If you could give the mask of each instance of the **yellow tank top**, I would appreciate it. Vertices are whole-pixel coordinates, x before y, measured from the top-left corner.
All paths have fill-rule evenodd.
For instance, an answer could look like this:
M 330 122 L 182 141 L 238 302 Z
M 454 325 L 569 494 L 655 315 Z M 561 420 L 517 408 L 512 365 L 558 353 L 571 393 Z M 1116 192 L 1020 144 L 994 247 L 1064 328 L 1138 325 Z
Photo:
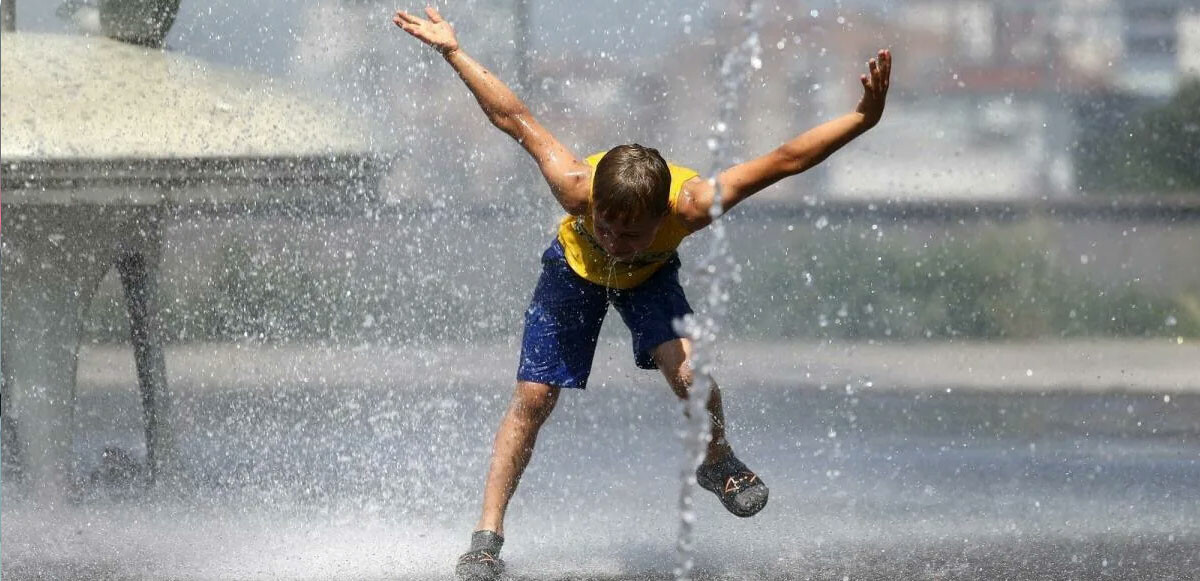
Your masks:
M 681 242 L 690 232 L 679 217 L 676 210 L 678 199 L 683 183 L 699 174 L 691 169 L 668 164 L 672 178 L 670 187 L 669 212 L 650 246 L 630 259 L 619 261 L 613 260 L 597 242 L 590 208 L 578 216 L 567 215 L 560 222 L 558 238 L 562 245 L 567 262 L 575 273 L 591 282 L 618 289 L 630 289 L 644 282 L 670 259 Z M 588 157 L 585 161 L 594 168 L 606 153 L 602 152 Z

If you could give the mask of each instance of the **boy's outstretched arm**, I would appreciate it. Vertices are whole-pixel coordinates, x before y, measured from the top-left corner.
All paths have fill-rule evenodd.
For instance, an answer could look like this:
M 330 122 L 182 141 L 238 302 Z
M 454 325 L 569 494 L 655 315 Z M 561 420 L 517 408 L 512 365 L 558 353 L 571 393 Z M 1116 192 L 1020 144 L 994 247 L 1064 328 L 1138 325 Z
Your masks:
M 591 167 L 581 161 L 533 118 L 525 104 L 498 78 L 460 48 L 453 29 L 433 7 L 426 7 L 427 20 L 399 10 L 392 21 L 399 27 L 437 50 L 459 75 L 476 99 L 491 123 L 520 143 L 535 160 L 557 200 L 568 213 L 579 214 L 586 210 L 590 195 Z
M 892 61 L 890 51 L 882 50 L 868 62 L 868 73 L 860 77 L 864 93 L 854 112 L 842 116 L 819 125 L 790 140 L 769 153 L 721 172 L 716 179 L 721 184 L 722 210 L 726 212 L 750 196 L 782 179 L 802 172 L 818 164 L 840 148 L 878 123 L 882 115 L 889 86 Z M 704 227 L 712 222 L 709 212 L 712 205 L 715 189 L 711 181 L 695 178 L 686 184 L 680 201 L 679 210 L 690 227 L 695 231 Z

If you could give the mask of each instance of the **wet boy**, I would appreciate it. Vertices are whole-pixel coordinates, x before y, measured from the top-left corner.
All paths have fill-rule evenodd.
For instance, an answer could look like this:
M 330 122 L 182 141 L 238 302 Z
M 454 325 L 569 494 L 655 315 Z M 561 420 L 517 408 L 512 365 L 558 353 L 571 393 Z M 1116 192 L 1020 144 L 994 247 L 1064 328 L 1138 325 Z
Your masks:
M 397 26 L 439 51 L 468 87 L 493 125 L 512 137 L 533 157 L 556 199 L 566 212 L 556 238 L 542 256 L 543 269 L 527 312 L 515 394 L 497 432 L 484 491 L 483 508 L 468 551 L 460 557 L 456 571 L 464 579 L 497 579 L 504 566 L 498 555 L 503 543 L 503 515 L 532 453 L 538 431 L 552 411 L 562 388 L 585 388 L 601 323 L 611 303 L 632 333 L 636 364 L 643 369 L 659 369 L 676 395 L 685 399 L 692 382 L 690 341 L 676 333 L 671 321 L 692 312 L 678 281 L 679 261 L 674 251 L 684 237 L 709 225 L 715 185 L 689 169 L 667 164 L 655 149 L 626 144 L 581 161 L 533 118 L 529 110 L 506 85 L 461 49 L 450 24 L 431 8 L 426 8 L 427 20 L 400 10 L 393 19 Z M 882 115 L 891 69 L 891 53 L 882 50 L 868 64 L 868 73 L 861 76 L 863 95 L 854 111 L 815 127 L 758 158 L 722 171 L 715 179 L 721 184 L 724 212 L 781 179 L 807 170 L 877 123 Z M 768 489 L 761 479 L 736 458 L 725 436 L 720 390 L 714 385 L 707 406 L 713 425 L 706 458 L 697 471 L 698 484 L 715 494 L 729 512 L 744 517 L 755 515 L 767 503 Z

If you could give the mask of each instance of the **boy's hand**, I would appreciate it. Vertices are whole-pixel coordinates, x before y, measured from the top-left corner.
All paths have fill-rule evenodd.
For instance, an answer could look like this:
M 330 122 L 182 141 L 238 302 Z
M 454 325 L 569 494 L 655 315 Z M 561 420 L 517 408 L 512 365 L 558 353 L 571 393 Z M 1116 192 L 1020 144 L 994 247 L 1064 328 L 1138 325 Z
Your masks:
M 864 94 L 856 108 L 856 112 L 862 115 L 868 127 L 872 127 L 878 123 L 883 113 L 886 97 L 890 81 L 891 63 L 891 55 L 889 50 L 880 50 L 877 57 L 871 59 L 868 63 L 869 74 L 861 75 L 860 80 L 864 88 Z
M 438 11 L 430 6 L 426 6 L 425 11 L 429 18 L 428 20 L 409 14 L 405 11 L 398 11 L 394 17 L 393 22 L 408 33 L 436 49 L 444 55 L 449 55 L 459 48 L 452 26 L 442 18 Z

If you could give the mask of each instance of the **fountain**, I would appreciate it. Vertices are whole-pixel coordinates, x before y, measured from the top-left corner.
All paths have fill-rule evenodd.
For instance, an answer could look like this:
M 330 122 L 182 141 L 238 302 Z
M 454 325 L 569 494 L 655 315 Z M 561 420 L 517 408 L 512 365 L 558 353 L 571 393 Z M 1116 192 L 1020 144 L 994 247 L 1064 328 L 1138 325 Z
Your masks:
M 4 226 L 3 249 L 3 411 L 5 455 L 15 461 L 22 480 L 51 508 L 68 494 L 76 366 L 82 316 L 101 279 L 113 267 L 119 273 L 130 321 L 144 418 L 149 481 L 169 475 L 172 451 L 170 420 L 171 392 L 167 387 L 157 287 L 163 228 L 173 216 L 297 207 L 315 211 L 374 201 L 381 162 L 369 152 L 365 129 L 334 106 L 275 87 L 269 80 L 157 49 L 174 18 L 179 2 L 107 2 L 99 3 L 101 20 L 113 38 L 5 32 L 2 45 L 2 177 Z

